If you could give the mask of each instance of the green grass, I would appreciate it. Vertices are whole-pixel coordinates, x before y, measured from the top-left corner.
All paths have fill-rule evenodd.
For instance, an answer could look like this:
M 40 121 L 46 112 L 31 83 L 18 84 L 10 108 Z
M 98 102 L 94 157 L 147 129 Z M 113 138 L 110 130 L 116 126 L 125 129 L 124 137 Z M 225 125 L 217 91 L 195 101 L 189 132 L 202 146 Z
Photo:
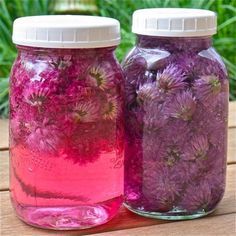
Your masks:
M 218 13 L 218 34 L 214 36 L 214 45 L 216 49 L 222 57 L 228 69 L 230 81 L 230 100 L 236 100 L 236 16 L 236 0 L 144 0 L 97 0 L 100 15 L 113 17 L 119 20 L 121 24 L 122 41 L 116 52 L 119 60 L 121 60 L 133 45 L 135 41 L 135 37 L 131 32 L 131 17 L 134 10 L 142 8 L 163 7 L 177 7 L 196 8 L 209 9 Z M 16 50 L 14 45 L 11 41 L 12 25 L 14 19 L 21 16 L 33 15 L 50 14 L 54 12 L 49 11 L 52 0 L 0 0 L 0 115 L 7 116 L 8 110 L 8 80 L 11 66 L 16 56 Z
M 32 15 L 49 14 L 48 8 L 49 4 L 49 0 L 0 0 L 0 115 L 4 117 L 8 116 L 8 93 L 9 77 L 10 69 L 14 60 L 16 56 L 16 50 L 15 46 L 12 42 L 11 38 L 12 32 L 12 25 L 15 18 L 23 16 Z

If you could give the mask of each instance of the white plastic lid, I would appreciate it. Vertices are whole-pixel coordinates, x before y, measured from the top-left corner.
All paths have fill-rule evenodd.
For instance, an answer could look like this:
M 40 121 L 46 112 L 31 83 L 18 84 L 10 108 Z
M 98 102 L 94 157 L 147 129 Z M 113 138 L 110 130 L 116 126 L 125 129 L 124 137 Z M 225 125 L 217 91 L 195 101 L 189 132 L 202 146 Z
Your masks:
M 193 9 L 179 8 L 154 8 L 150 9 L 141 9 L 134 12 L 133 15 L 132 32 L 138 34 L 143 35 L 156 36 L 179 37 L 204 36 L 212 35 L 216 33 L 217 19 L 216 13 L 208 10 Z
M 50 48 L 93 48 L 114 46 L 120 43 L 120 26 L 119 21 L 111 18 L 95 16 L 67 15 L 52 15 L 48 16 L 35 16 L 18 18 L 14 21 L 13 28 L 13 34 L 12 39 L 15 44 L 28 46 Z

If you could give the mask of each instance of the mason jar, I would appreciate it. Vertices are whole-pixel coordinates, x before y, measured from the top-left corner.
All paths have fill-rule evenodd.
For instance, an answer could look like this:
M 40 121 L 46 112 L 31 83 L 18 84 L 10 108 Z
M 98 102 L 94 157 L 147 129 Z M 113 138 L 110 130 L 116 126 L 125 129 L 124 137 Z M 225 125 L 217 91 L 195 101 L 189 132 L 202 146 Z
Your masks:
M 192 9 L 167 9 L 146 9 L 134 11 L 132 30 L 137 36 L 136 44 L 126 57 L 123 63 L 125 79 L 125 206 L 130 210 L 138 214 L 149 217 L 172 220 L 199 218 L 212 212 L 223 197 L 225 186 L 227 142 L 228 90 L 229 85 L 225 66 L 221 58 L 212 46 L 212 35 L 216 33 L 216 14 L 212 11 Z
M 123 123 L 123 79 L 121 69 L 114 55 L 114 51 L 120 40 L 119 21 L 110 18 L 90 16 L 39 16 L 19 18 L 14 22 L 13 33 L 13 42 L 17 45 L 18 55 L 12 68 L 10 82 L 10 186 L 12 203 L 19 218 L 29 224 L 43 228 L 60 229 L 79 229 L 92 227 L 106 222 L 116 215 L 122 203 L 123 187 L 123 142 L 124 138 Z

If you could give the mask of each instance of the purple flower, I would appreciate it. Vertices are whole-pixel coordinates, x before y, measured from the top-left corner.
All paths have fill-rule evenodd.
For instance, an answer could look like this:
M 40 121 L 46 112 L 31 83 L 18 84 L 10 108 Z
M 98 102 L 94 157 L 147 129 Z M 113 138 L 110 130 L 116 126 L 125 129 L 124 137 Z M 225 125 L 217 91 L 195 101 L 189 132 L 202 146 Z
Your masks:
M 178 177 L 176 172 L 168 168 L 162 166 L 162 168 L 157 168 L 159 169 L 153 168 L 145 168 L 144 166 L 143 173 L 143 192 L 144 196 L 153 207 L 154 209 L 153 210 L 164 212 L 171 210 L 175 205 L 175 202 L 178 197 L 181 193 L 182 189 L 182 185 L 181 181 Z
M 204 50 L 199 53 L 196 59 L 195 66 L 197 73 L 198 71 L 199 76 L 208 76 L 215 75 L 219 76 L 220 80 L 223 80 L 228 81 L 226 80 L 227 76 L 227 71 L 225 66 L 223 62 L 219 57 L 219 56 L 213 48 L 209 48 L 208 50 Z
M 155 99 L 158 95 L 158 93 L 157 89 L 155 85 L 155 83 L 146 83 L 144 84 L 139 86 L 139 89 L 137 91 L 137 100 L 141 102 L 141 103 L 146 102 L 150 102 L 150 101 Z
M 191 131 L 191 137 L 200 134 L 205 135 L 209 138 L 208 134 L 209 130 L 209 125 L 212 124 L 215 126 L 214 121 L 215 118 L 214 117 L 211 112 L 208 111 L 205 106 L 204 107 L 201 103 L 197 102 L 196 109 L 192 118 L 193 119 L 189 121 L 189 127 Z M 206 128 L 207 126 L 207 130 Z
M 196 108 L 196 102 L 194 97 L 191 91 L 184 91 L 186 92 L 179 93 L 172 99 L 166 110 L 166 114 L 172 117 L 186 121 L 191 120 Z
M 204 135 L 197 135 L 199 136 L 194 136 L 188 145 L 187 151 L 186 152 L 184 156 L 185 156 L 184 160 L 193 160 L 202 159 L 206 158 L 208 150 L 209 150 L 209 145 L 207 137 Z
M 156 131 L 163 127 L 167 122 L 167 118 L 163 112 L 163 106 L 158 104 L 156 101 L 151 101 L 144 104 L 144 118 L 143 116 L 144 129 L 148 131 Z
M 217 95 L 213 101 L 206 106 L 203 106 L 202 103 L 198 103 L 195 113 L 191 122 L 191 129 L 193 133 L 204 134 L 208 136 L 209 142 L 211 145 L 216 146 L 220 149 L 224 148 L 227 135 L 227 131 L 228 109 L 228 97 L 227 93 L 223 92 L 221 92 L 221 93 Z
M 192 163 L 195 164 L 198 169 L 198 174 L 197 178 L 200 182 L 200 179 L 204 177 L 208 174 L 210 170 L 213 170 L 215 173 L 219 171 L 219 169 L 222 169 L 223 164 L 222 160 L 224 155 L 221 155 L 222 153 L 219 154 L 218 150 L 215 148 L 211 146 L 210 146 L 205 158 L 201 159 L 196 159 L 195 162 Z
M 163 161 L 162 158 L 165 154 L 166 148 L 165 143 L 160 138 L 159 132 L 154 132 L 156 131 L 152 132 L 144 132 L 143 134 L 142 147 L 143 155 L 143 159 L 142 161 L 144 166 L 147 167 L 147 165 L 155 165 L 155 169 L 157 170 L 157 166 L 161 164 L 162 163 L 163 165 Z
M 188 84 L 191 86 L 193 81 L 198 78 L 199 78 L 199 71 L 197 67 L 197 61 L 196 63 L 197 58 L 196 54 L 191 52 L 185 52 L 181 54 L 174 54 L 170 59 L 170 63 L 174 63 L 178 65 L 178 67 L 182 72 L 185 79 L 186 85 Z
M 200 100 L 202 103 L 206 104 L 210 104 L 220 92 L 221 90 L 221 83 L 219 77 L 215 76 L 216 75 L 213 75 L 209 76 L 201 76 L 201 78 L 195 81 L 194 84 L 194 92 L 196 96 L 196 98 Z
M 126 143 L 131 144 L 133 140 L 139 139 L 139 147 L 133 150 L 126 146 L 125 185 L 128 197 L 127 203 L 135 209 L 156 212 L 167 212 L 176 208 L 184 210 L 188 214 L 193 211 L 211 211 L 222 197 L 224 186 L 226 152 L 227 118 L 227 103 L 228 83 L 224 69 L 210 46 L 210 40 L 198 41 L 173 39 L 173 40 L 160 39 L 156 41 L 143 36 L 138 39 L 138 46 L 131 53 L 125 64 L 126 86 L 126 92 L 125 137 Z M 139 176 L 138 181 L 132 180 L 133 176 Z M 142 60 L 147 62 L 143 68 Z M 140 62 L 140 67 L 135 62 L 136 60 Z M 166 53 L 165 59 L 160 57 Z M 138 160 L 135 158 L 139 155 Z
M 206 181 L 211 184 L 212 189 L 216 191 L 219 190 L 223 190 L 223 192 L 225 188 L 226 170 L 226 161 L 222 160 L 217 154 L 214 157 L 214 161 L 213 161 L 211 156 L 210 159 L 212 160 L 208 161 L 209 165 L 208 169 L 205 173 L 200 176 L 200 181 Z
M 221 92 L 215 97 L 214 101 L 212 101 L 211 105 L 207 106 L 208 112 L 211 112 L 213 117 L 215 118 L 215 120 L 218 124 L 222 124 L 223 123 L 224 125 L 227 124 L 228 120 L 228 104 L 229 100 L 228 96 L 228 92 Z
M 156 77 L 156 81 L 159 92 L 164 93 L 170 94 L 174 94 L 178 91 L 183 89 L 186 87 L 186 83 L 184 82 L 185 78 L 182 73 L 180 69 L 176 66 L 172 64 L 170 64 L 164 69 L 162 73 L 158 73 Z
M 77 103 L 72 114 L 72 117 L 78 122 L 95 122 L 97 119 L 99 115 L 99 109 L 100 109 L 98 104 L 94 101 L 81 101 Z
M 184 153 L 182 153 L 181 157 L 178 162 L 175 163 L 175 165 L 170 166 L 177 174 L 178 172 L 178 177 L 182 182 L 184 184 L 190 184 L 190 185 L 196 181 L 196 179 L 199 175 L 199 166 L 194 163 L 190 161 L 185 161 L 184 158 Z
M 166 165 L 171 167 L 172 166 L 176 165 L 176 163 L 178 163 L 182 157 L 182 153 L 177 145 L 173 145 L 168 146 L 165 153 L 163 157 L 164 160 Z
M 188 139 L 191 131 L 190 127 L 188 123 L 181 119 L 169 118 L 167 123 L 166 124 L 161 130 L 160 139 L 162 139 L 166 144 L 166 146 L 173 145 L 171 146 L 176 146 L 176 145 L 181 147 L 187 142 L 184 140 Z M 182 134 L 180 135 L 172 135 L 174 134 Z M 166 116 L 166 111 L 164 113 Z
M 161 161 L 167 166 L 171 168 L 177 168 L 177 166 L 181 166 L 181 164 L 183 165 L 184 156 L 184 152 L 183 147 L 188 139 L 189 139 L 191 133 L 190 130 L 188 123 L 182 120 L 176 119 L 169 119 L 169 121 L 160 129 L 159 134 L 159 136 L 154 140 L 161 140 L 163 144 L 163 146 L 161 154 Z M 180 135 L 172 135 L 174 134 L 182 134 Z M 152 149 L 155 150 L 154 146 Z M 179 168 L 182 172 L 181 167 Z M 154 143 L 153 146 L 155 145 Z
M 202 182 L 198 185 L 190 185 L 187 189 L 187 190 L 183 196 L 183 198 L 180 204 L 180 206 L 190 212 L 199 211 L 203 211 L 208 212 L 214 204 L 215 200 L 214 202 L 213 196 L 211 190 L 212 189 L 211 184 L 207 183 L 209 182 L 203 181 L 205 182 Z

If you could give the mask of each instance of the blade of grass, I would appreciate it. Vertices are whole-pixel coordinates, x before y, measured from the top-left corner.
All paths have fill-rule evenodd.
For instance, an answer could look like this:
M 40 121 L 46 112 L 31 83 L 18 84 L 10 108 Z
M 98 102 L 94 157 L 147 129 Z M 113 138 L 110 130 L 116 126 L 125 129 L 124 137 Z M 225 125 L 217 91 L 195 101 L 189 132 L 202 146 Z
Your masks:
M 219 31 L 233 23 L 236 22 L 236 16 L 233 17 L 227 20 L 218 26 L 218 31 Z

